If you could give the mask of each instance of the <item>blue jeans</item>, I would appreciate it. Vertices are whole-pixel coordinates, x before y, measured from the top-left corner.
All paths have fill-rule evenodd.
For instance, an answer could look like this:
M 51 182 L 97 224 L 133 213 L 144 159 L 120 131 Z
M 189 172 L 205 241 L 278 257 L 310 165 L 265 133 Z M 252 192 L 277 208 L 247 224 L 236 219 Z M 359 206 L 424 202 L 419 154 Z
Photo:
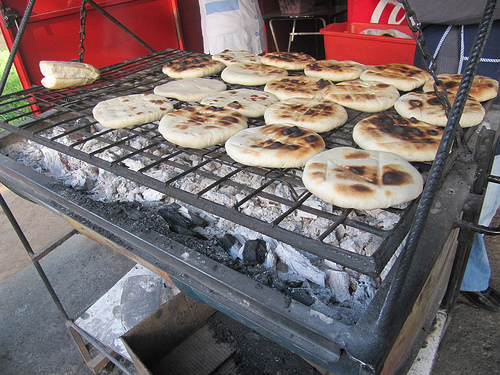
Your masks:
M 489 280 L 491 276 L 491 271 L 489 263 L 483 235 L 476 233 L 474 237 L 473 243 L 463 280 L 461 286 L 461 291 L 472 291 L 474 292 L 486 290 L 489 286 Z M 479 224 L 488 226 L 495 215 L 500 203 L 500 184 L 493 183 L 489 183 L 486 192 L 479 221 Z M 498 176 L 500 175 L 500 155 L 496 155 L 494 161 L 491 174 Z

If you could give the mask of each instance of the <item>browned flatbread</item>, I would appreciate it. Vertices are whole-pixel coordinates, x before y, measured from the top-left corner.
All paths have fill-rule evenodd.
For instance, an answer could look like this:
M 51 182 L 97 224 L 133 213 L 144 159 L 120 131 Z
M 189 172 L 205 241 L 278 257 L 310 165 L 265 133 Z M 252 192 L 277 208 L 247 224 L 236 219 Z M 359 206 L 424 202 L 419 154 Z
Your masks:
M 356 124 L 353 130 L 353 139 L 360 147 L 366 150 L 384 151 L 394 153 L 404 158 L 409 161 L 429 161 L 434 160 L 437 151 L 444 131 L 442 127 L 431 125 L 413 118 L 408 119 L 399 115 L 387 114 L 377 114 L 360 121 Z
M 229 65 L 240 62 L 241 63 L 255 63 L 259 64 L 261 59 L 259 55 L 254 54 L 246 50 L 232 50 L 226 49 L 218 53 L 213 55 L 212 58 L 219 61 L 223 62 L 225 65 Z
M 271 52 L 266 54 L 261 57 L 261 62 L 264 64 L 273 66 L 289 70 L 302 70 L 309 63 L 316 61 L 317 60 L 308 54 L 292 52 Z
M 206 97 L 200 103 L 205 105 L 209 105 L 229 108 L 238 112 L 247 117 L 258 117 L 263 116 L 267 108 L 272 104 L 278 102 L 278 98 L 273 94 L 264 92 L 260 90 L 242 89 L 238 89 L 234 90 L 230 90 L 217 93 Z
M 308 76 L 326 79 L 336 82 L 358 79 L 362 72 L 366 69 L 365 65 L 352 61 L 323 60 L 319 60 L 306 65 L 304 69 L 304 74 Z
M 340 207 L 367 210 L 381 208 L 385 208 L 404 203 L 416 198 L 423 190 L 423 179 L 419 172 L 407 161 L 401 157 L 392 153 L 376 151 L 361 150 L 349 147 L 337 147 L 321 153 L 310 159 L 305 166 L 302 179 L 305 186 L 309 191 L 319 198 Z
M 404 95 L 399 98 L 393 106 L 401 116 L 409 118 L 413 117 L 421 121 L 440 126 L 446 126 L 447 122 L 447 117 L 441 102 L 438 98 L 435 93 L 430 93 L 412 92 Z M 477 125 L 482 121 L 485 115 L 485 111 L 481 103 L 469 96 L 464 108 L 460 122 L 461 127 L 469 127 Z M 452 105 L 456 95 L 449 94 L 448 99 Z
M 245 165 L 275 168 L 285 168 L 300 167 L 304 165 L 308 159 L 324 150 L 325 144 L 323 139 L 317 134 L 311 131 L 295 126 L 279 124 L 269 124 L 264 126 L 249 128 L 241 131 L 226 141 L 225 147 L 228 154 L 233 160 Z
M 165 139 L 172 143 L 183 147 L 196 148 L 201 148 L 206 147 L 224 142 L 239 131 L 247 127 L 247 121 L 245 117 L 236 111 L 220 107 L 201 105 L 195 105 L 181 108 L 170 113 L 161 119 L 158 129 Z
M 198 57 L 194 57 L 183 57 L 167 62 L 162 69 L 163 73 L 173 78 L 198 78 L 212 75 L 220 72 L 225 66 L 225 64 L 219 61 L 204 56 Z
M 251 86 L 264 85 L 277 79 L 279 79 L 288 75 L 287 70 L 262 64 L 250 63 L 242 63 L 238 62 L 228 66 L 221 72 L 221 77 L 225 82 L 233 84 L 238 84 Z
M 494 98 L 498 95 L 499 83 L 498 81 L 488 77 L 482 76 L 475 76 L 468 95 L 481 102 L 486 101 Z M 447 92 L 456 95 L 458 91 L 462 78 L 463 74 L 441 74 L 436 77 L 443 82 Z M 434 92 L 434 80 L 430 80 L 425 83 L 423 90 L 425 92 Z
M 347 81 L 329 86 L 324 93 L 324 97 L 337 103 L 345 107 L 360 111 L 373 113 L 386 110 L 392 107 L 400 95 L 398 90 L 392 85 L 379 82 L 364 81 L 358 80 Z
M 431 76 L 429 73 L 417 67 L 411 65 L 398 63 L 393 63 L 391 64 L 385 64 L 372 67 L 364 71 L 360 76 L 361 79 L 367 81 L 375 81 L 393 85 L 400 91 L 410 91 L 422 86 Z
M 340 105 L 329 100 L 323 99 L 313 99 L 291 98 L 273 104 L 265 111 L 264 116 L 265 122 L 269 124 L 275 123 L 279 123 L 295 125 L 318 133 L 329 131 L 343 125 L 347 121 L 348 117 L 346 110 Z
M 278 99 L 282 100 L 294 97 L 308 99 L 319 98 L 323 98 L 325 90 L 331 85 L 334 85 L 330 81 L 314 77 L 300 76 L 294 76 L 290 77 L 286 77 L 269 83 L 265 85 L 264 90 L 265 91 L 272 93 L 278 97 Z

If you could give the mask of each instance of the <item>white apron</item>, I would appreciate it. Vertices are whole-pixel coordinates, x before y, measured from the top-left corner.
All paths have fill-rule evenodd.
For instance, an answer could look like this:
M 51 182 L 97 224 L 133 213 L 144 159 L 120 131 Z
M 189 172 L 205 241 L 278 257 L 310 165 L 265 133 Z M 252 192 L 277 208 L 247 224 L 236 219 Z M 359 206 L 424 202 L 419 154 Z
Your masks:
M 201 17 L 201 22 L 204 46 L 204 52 L 208 54 L 213 54 L 221 52 L 225 49 L 234 50 L 247 50 L 258 55 L 265 50 L 266 43 L 264 31 L 264 24 L 257 0 L 199 0 Z

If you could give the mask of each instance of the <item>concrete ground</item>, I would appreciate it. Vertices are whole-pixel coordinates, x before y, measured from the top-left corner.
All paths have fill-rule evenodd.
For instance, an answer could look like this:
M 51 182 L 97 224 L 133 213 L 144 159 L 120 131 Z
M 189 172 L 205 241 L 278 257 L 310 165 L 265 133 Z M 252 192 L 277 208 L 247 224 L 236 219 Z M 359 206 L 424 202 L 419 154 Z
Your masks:
M 30 374 L 92 374 L 85 364 L 69 334 L 59 313 L 2 211 L 0 215 L 0 321 L 0 374 L 7 375 Z M 110 248 L 98 244 L 82 235 L 76 235 L 40 262 L 54 286 L 68 312 L 76 313 L 103 294 L 134 266 L 133 262 Z M 500 314 L 477 309 L 460 298 L 440 347 L 432 375 L 491 374 L 500 374 L 500 335 L 496 334 L 500 327 Z M 0 192 L 9 205 L 36 251 L 72 228 L 64 220 L 44 208 L 22 199 L 1 186 Z M 493 273 L 491 284 L 500 290 L 500 271 L 499 238 L 490 237 L 487 241 Z M 120 374 L 118 370 L 114 368 L 113 373 Z M 500 221 L 497 214 L 496 225 Z

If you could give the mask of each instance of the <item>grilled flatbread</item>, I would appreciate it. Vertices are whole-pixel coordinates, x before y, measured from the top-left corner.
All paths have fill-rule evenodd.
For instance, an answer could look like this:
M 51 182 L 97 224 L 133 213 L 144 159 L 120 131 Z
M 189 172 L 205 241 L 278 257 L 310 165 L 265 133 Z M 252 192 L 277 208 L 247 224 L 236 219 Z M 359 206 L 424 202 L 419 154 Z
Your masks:
M 273 66 L 289 70 L 302 70 L 309 63 L 316 61 L 317 60 L 308 54 L 292 52 L 271 52 L 266 54 L 261 57 L 261 62 L 264 64 Z
M 228 108 L 236 111 L 247 117 L 258 117 L 263 116 L 267 108 L 272 104 L 278 102 L 278 99 L 275 95 L 258 90 L 246 89 L 238 89 L 236 90 L 231 90 L 218 93 L 208 96 L 201 101 L 201 104 L 210 105 Z
M 257 55 L 245 50 L 229 50 L 227 49 L 223 51 L 212 56 L 212 59 L 223 62 L 226 65 L 230 65 L 238 62 L 245 63 L 261 63 L 261 58 Z
M 385 64 L 372 67 L 364 71 L 360 76 L 361 79 L 367 81 L 375 81 L 393 85 L 400 91 L 410 91 L 422 86 L 431 76 L 429 73 L 417 67 L 411 65 L 398 63 L 393 63 L 391 64 Z
M 409 161 L 433 161 L 436 155 L 444 130 L 442 127 L 431 125 L 413 118 L 408 119 L 399 115 L 385 114 L 377 114 L 360 121 L 356 124 L 353 130 L 353 139 L 360 147 L 366 150 L 382 151 L 391 152 L 400 156 Z
M 304 68 L 304 74 L 311 77 L 321 78 L 337 82 L 358 79 L 362 72 L 366 69 L 365 65 L 352 61 L 323 60 L 319 60 L 306 65 Z
M 486 101 L 494 98 L 498 95 L 499 83 L 498 81 L 488 77 L 482 76 L 475 76 L 470 90 L 469 95 L 480 102 Z M 463 74 L 441 74 L 436 77 L 443 82 L 446 88 L 447 92 L 456 95 L 458 91 L 462 78 Z M 431 80 L 426 82 L 423 88 L 423 92 L 434 92 L 434 81 Z
M 183 147 L 194 148 L 202 148 L 221 143 L 241 130 L 247 128 L 247 122 L 245 117 L 236 111 L 214 106 L 196 105 L 182 108 L 172 112 L 162 118 L 159 125 L 158 129 L 165 139 L 172 143 Z
M 95 81 L 100 75 L 100 71 L 92 65 L 78 62 L 54 61 L 43 60 L 39 62 L 39 67 L 41 72 L 44 76 L 41 81 L 41 84 L 45 87 L 51 89 L 58 89 L 76 86 L 80 86 L 89 84 Z
M 291 77 L 286 77 L 276 80 L 265 85 L 264 91 L 272 93 L 282 100 L 295 97 L 298 98 L 310 99 L 317 98 L 322 98 L 325 91 L 329 86 L 334 85 L 330 81 L 319 78 L 303 76 L 295 76 Z
M 304 165 L 309 158 L 324 150 L 325 144 L 323 139 L 317 134 L 308 130 L 294 126 L 279 124 L 269 124 L 264 126 L 249 128 L 238 133 L 226 141 L 225 147 L 228 154 L 232 159 L 242 164 L 253 166 L 276 168 L 283 168 L 300 167 Z
M 290 98 L 271 105 L 264 114 L 264 119 L 267 124 L 279 123 L 295 125 L 319 133 L 329 131 L 345 124 L 348 118 L 346 110 L 340 105 L 325 99 L 312 99 Z
M 361 150 L 349 147 L 338 147 L 323 152 L 310 159 L 305 166 L 302 179 L 305 186 L 312 194 L 325 201 L 340 207 L 366 210 L 384 208 L 404 203 L 418 197 L 423 188 L 423 179 L 419 172 L 407 161 L 401 157 L 392 153 Z
M 132 94 L 134 95 L 123 96 L 114 98 L 100 102 L 93 109 L 93 115 L 96 121 L 105 127 L 113 129 L 136 125 L 140 125 L 161 119 L 165 115 L 173 110 L 173 105 L 169 100 L 164 97 L 152 94 Z
M 421 121 L 440 126 L 446 126 L 447 122 L 446 114 L 440 101 L 434 93 L 411 92 L 400 97 L 396 102 L 394 107 L 401 116 L 409 118 L 413 117 Z M 469 127 L 477 125 L 482 121 L 485 115 L 485 111 L 481 103 L 469 96 L 464 108 L 461 118 L 459 122 L 462 127 Z M 455 96 L 450 94 L 448 98 L 451 104 L 455 101 Z
M 324 94 L 325 98 L 333 101 L 345 107 L 364 112 L 375 113 L 391 108 L 400 96 L 399 92 L 393 85 L 371 81 L 363 81 L 359 80 L 348 81 L 342 82 L 328 87 Z
M 155 87 L 154 92 L 155 94 L 188 102 L 199 101 L 208 96 L 214 93 L 226 90 L 227 86 L 222 82 L 216 79 L 198 78 L 186 78 L 168 82 L 164 84 Z
M 238 84 L 251 86 L 264 85 L 270 82 L 288 75 L 288 72 L 284 69 L 261 64 L 247 63 L 235 63 L 226 67 L 221 73 L 221 77 L 225 82 L 233 84 Z
M 204 56 L 198 57 L 189 56 L 191 57 L 183 57 L 167 62 L 162 69 L 163 73 L 173 78 L 195 78 L 208 76 L 219 73 L 225 66 L 225 64 L 219 61 Z

